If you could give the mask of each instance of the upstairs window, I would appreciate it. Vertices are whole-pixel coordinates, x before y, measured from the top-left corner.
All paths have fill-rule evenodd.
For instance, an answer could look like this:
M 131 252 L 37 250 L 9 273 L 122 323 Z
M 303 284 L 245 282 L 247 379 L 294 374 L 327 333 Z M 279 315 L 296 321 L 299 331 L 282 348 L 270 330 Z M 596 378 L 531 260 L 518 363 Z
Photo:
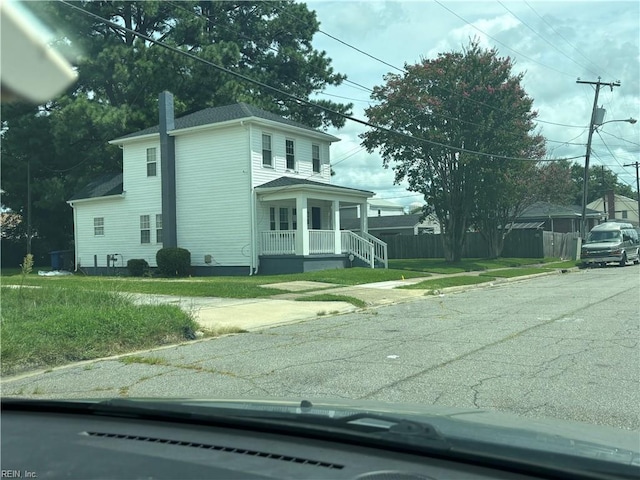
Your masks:
M 147 177 L 155 177 L 157 174 L 157 165 L 156 148 L 149 148 L 146 150 L 147 160 Z
M 622 212 L 621 210 L 621 218 L 623 219 L 627 219 L 628 217 L 628 212 L 627 210 L 623 210 Z
M 162 236 L 163 232 L 162 227 L 162 215 L 157 213 L 156 218 L 156 243 L 160 244 L 164 241 Z
M 272 152 L 271 135 L 266 134 L 262 134 L 262 162 L 263 166 L 269 166 L 269 167 L 273 166 L 272 161 Z
M 312 145 L 312 162 L 313 172 L 316 173 L 320 173 L 320 149 L 319 145 Z
M 150 215 L 140 215 L 140 238 L 141 244 L 149 244 L 151 239 L 150 234 Z
M 104 217 L 94 217 L 94 236 L 104 236 Z
M 285 144 L 286 148 L 286 168 L 289 170 L 295 170 L 295 154 L 294 152 L 295 148 L 293 140 L 287 139 Z

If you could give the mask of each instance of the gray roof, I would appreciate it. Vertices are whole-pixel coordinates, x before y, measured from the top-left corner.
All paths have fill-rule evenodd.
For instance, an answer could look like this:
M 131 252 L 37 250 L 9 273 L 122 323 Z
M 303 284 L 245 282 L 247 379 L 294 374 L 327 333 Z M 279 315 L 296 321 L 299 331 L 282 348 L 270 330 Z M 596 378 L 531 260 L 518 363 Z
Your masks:
M 276 122 L 286 125 L 296 127 L 313 132 L 328 135 L 324 132 L 312 128 L 298 122 L 287 119 L 279 115 L 273 113 L 245 103 L 239 103 L 225 106 L 207 108 L 175 119 L 175 130 L 207 125 L 253 117 Z M 150 134 L 159 133 L 159 124 L 118 138 L 114 141 L 137 137 Z
M 421 214 L 412 214 L 408 215 L 373 216 L 368 217 L 368 226 L 369 230 L 377 229 L 406 228 L 413 228 L 420 223 Z M 348 230 L 356 230 L 360 228 L 360 218 L 349 218 L 347 219 L 341 219 L 341 228 Z
M 507 224 L 507 228 L 511 228 L 516 230 L 529 229 L 542 229 L 545 223 L 544 221 L 540 221 L 538 222 L 523 222 L 519 223 Z
M 524 210 L 522 214 L 518 216 L 518 220 L 527 219 L 547 218 L 551 217 L 556 218 L 571 218 L 580 217 L 582 213 L 582 207 L 575 205 L 565 206 L 544 202 L 536 202 Z M 586 211 L 587 216 L 598 216 L 602 214 L 602 212 L 587 208 Z
M 347 187 L 339 186 L 327 183 L 312 181 L 310 180 L 283 176 L 256 187 L 257 189 L 264 188 L 285 187 L 297 185 L 328 187 L 339 189 L 348 192 L 369 194 L 373 195 L 373 192 Z
M 105 174 L 90 183 L 68 200 L 71 201 L 83 199 L 104 197 L 123 193 L 123 173 L 111 173 L 109 174 Z

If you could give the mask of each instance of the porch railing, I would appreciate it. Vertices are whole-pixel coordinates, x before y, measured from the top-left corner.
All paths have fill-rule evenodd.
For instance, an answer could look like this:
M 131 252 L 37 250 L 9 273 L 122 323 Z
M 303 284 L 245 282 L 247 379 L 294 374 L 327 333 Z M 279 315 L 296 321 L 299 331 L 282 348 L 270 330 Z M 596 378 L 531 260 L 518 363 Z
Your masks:
M 383 264 L 385 269 L 389 268 L 388 267 L 388 263 L 387 244 L 376 237 L 372 235 L 367 232 L 361 232 L 361 236 L 372 243 L 373 243 L 374 247 L 374 255 L 376 260 Z
M 309 254 L 331 254 L 335 253 L 335 235 L 333 230 L 309 230 Z
M 279 231 L 266 231 L 262 232 L 261 242 L 262 246 L 261 250 L 263 254 L 295 254 L 296 247 L 295 234 L 295 230 L 281 230 Z
M 366 239 L 350 231 L 342 231 L 341 234 L 342 248 L 342 252 L 348 254 L 352 254 L 370 265 L 371 268 L 375 268 L 375 257 L 374 244 Z

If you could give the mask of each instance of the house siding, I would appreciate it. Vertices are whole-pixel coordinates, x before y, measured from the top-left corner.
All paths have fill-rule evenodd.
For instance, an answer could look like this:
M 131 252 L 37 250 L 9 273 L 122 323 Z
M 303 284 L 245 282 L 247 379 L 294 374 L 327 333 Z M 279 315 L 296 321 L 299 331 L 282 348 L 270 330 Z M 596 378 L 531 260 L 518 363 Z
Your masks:
M 248 126 L 237 126 L 176 136 L 176 164 L 177 226 L 178 246 L 190 250 L 192 266 L 249 266 L 251 251 L 250 176 L 247 150 Z M 204 258 L 211 255 L 211 263 L 207 264 Z
M 299 134 L 291 134 L 285 130 L 254 124 L 251 128 L 251 156 L 253 168 L 253 188 L 283 176 L 305 179 L 330 184 L 330 143 Z M 271 135 L 272 157 L 272 167 L 264 167 L 262 163 L 262 133 Z M 292 170 L 286 169 L 286 152 L 285 147 L 287 139 L 294 140 L 296 168 Z M 320 146 L 320 173 L 313 172 L 312 155 L 312 148 L 314 144 Z

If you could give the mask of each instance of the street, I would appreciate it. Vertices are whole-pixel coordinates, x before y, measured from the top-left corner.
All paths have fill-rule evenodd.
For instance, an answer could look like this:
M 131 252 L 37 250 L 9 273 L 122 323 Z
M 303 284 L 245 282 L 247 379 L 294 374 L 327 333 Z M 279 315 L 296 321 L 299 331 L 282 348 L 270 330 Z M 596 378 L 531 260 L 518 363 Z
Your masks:
M 334 316 L 320 316 L 303 322 L 152 351 L 126 358 L 90 362 L 22 378 L 4 380 L 2 384 L 3 396 L 20 395 L 37 398 L 68 398 L 130 396 L 222 398 L 239 397 L 348 398 L 479 408 L 510 412 L 530 417 L 551 417 L 640 430 L 640 266 L 588 269 L 444 295 L 430 296 L 399 304 Z

